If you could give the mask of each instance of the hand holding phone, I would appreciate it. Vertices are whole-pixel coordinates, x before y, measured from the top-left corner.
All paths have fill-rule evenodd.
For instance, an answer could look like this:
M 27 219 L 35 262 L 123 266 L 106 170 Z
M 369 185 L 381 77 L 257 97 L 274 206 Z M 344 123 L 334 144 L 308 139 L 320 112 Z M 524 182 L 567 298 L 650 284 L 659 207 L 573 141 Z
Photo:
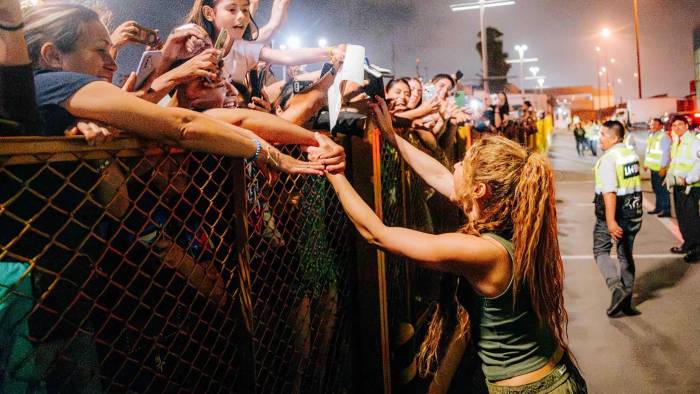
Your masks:
M 153 47 L 157 47 L 160 42 L 158 36 L 158 32 L 155 30 L 143 27 L 137 24 L 133 24 L 138 30 L 134 38 L 135 41 L 148 46 Z
M 427 102 L 431 100 L 436 94 L 437 93 L 436 86 L 432 84 L 425 84 L 424 87 L 422 97 L 423 102 Z

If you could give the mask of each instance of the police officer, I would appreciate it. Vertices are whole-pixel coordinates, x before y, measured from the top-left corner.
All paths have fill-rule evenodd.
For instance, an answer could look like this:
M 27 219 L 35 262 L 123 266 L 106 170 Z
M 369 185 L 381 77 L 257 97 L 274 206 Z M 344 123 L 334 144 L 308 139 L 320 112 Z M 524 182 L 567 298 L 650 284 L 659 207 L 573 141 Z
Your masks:
M 631 305 L 632 292 L 634 284 L 635 268 L 633 257 L 633 246 L 635 237 L 641 228 L 642 204 L 640 169 L 639 158 L 635 152 L 623 144 L 625 129 L 620 121 L 607 121 L 601 129 L 599 142 L 604 154 L 598 161 L 595 167 L 595 212 L 597 220 L 594 229 L 593 252 L 598 267 L 611 293 L 611 302 L 607 312 L 608 316 L 613 316 L 622 311 L 629 315 L 638 313 Z M 612 260 L 610 254 L 613 244 L 616 240 L 619 270 Z
M 673 143 L 671 150 L 671 162 L 666 179 L 666 184 L 672 187 L 679 228 L 684 240 L 683 245 L 671 248 L 671 252 L 685 255 L 684 259 L 688 262 L 694 262 L 700 259 L 700 215 L 699 211 L 700 189 L 700 140 L 695 132 L 689 131 L 689 122 L 684 116 L 677 115 L 672 120 L 672 131 L 678 138 Z
M 669 190 L 663 186 L 663 181 L 666 176 L 670 160 L 671 139 L 664 129 L 663 123 L 659 118 L 655 118 L 649 123 L 650 131 L 647 141 L 646 152 L 644 162 L 644 167 L 650 171 L 652 187 L 655 194 L 655 209 L 647 212 L 650 214 L 658 214 L 659 217 L 671 217 L 671 208 Z

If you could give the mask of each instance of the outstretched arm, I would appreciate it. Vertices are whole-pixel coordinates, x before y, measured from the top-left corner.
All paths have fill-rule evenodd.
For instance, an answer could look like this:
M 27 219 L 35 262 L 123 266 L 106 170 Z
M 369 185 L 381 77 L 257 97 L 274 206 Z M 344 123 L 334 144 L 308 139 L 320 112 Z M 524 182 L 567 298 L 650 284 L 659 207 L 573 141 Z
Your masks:
M 363 201 L 343 174 L 333 174 L 327 173 L 327 177 L 335 190 L 346 213 L 360 233 L 368 242 L 386 251 L 415 261 L 420 265 L 427 268 L 475 279 L 483 278 L 493 268 L 493 264 L 503 258 L 503 251 L 486 238 L 457 233 L 434 235 L 399 227 L 388 227 L 379 219 L 371 208 Z
M 393 145 L 397 148 L 408 165 L 429 185 L 443 195 L 454 201 L 455 199 L 454 180 L 451 172 L 438 161 L 429 155 L 416 148 L 407 141 L 394 132 L 391 116 L 385 103 L 381 98 L 377 97 L 379 104 L 373 104 L 373 109 L 376 115 L 378 125 L 384 137 Z
M 266 25 L 259 29 L 258 37 L 256 41 L 265 43 L 269 42 L 280 29 L 287 19 L 290 0 L 275 0 L 273 4 L 270 19 Z M 251 16 L 255 16 L 252 7 L 254 2 L 251 2 Z M 256 3 L 256 12 L 257 10 L 257 0 Z

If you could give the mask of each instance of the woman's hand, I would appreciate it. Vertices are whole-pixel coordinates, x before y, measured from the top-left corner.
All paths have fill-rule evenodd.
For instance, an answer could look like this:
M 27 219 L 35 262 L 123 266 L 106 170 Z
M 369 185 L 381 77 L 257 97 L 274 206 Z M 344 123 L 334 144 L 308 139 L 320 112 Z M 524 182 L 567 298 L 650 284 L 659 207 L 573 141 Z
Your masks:
M 212 81 L 217 81 L 220 79 L 217 61 L 219 52 L 213 48 L 209 48 L 204 51 L 173 70 L 172 69 L 173 74 L 171 79 L 179 83 L 187 82 L 197 78 L 206 78 Z
M 385 100 L 378 96 L 375 96 L 376 103 L 370 103 L 377 122 L 377 125 L 385 138 L 393 145 L 395 145 L 395 138 L 396 134 L 395 130 L 393 126 L 393 119 L 391 114 L 386 104 Z
M 125 22 L 120 25 L 111 33 L 110 37 L 112 42 L 112 46 L 113 56 L 122 48 L 126 45 L 131 42 L 136 42 L 140 30 L 136 21 L 131 20 Z
M 269 144 L 264 143 L 264 147 L 260 153 L 258 159 L 259 162 L 273 170 L 290 174 L 298 174 L 323 175 L 324 166 L 322 163 L 313 161 L 307 162 L 296 159 L 288 155 L 284 154 Z
M 344 150 L 344 148 L 337 144 L 330 138 L 320 133 L 316 132 L 314 136 L 316 140 L 319 144 L 318 147 L 311 146 L 306 149 L 309 155 L 309 160 L 322 163 L 325 167 L 325 171 L 335 174 L 336 173 L 343 173 L 345 170 L 346 156 Z
M 83 135 L 90 146 L 95 146 L 110 142 L 115 138 L 119 136 L 119 130 L 106 127 L 99 125 L 98 124 L 88 120 L 78 120 L 74 126 L 65 132 L 65 136 L 72 136 Z
M 195 53 L 199 52 L 201 49 L 211 45 L 211 40 L 205 30 L 199 26 L 192 24 L 184 28 L 177 29 L 176 31 L 169 35 L 161 50 L 164 62 L 170 64 L 177 60 L 189 58 Z
M 263 98 L 257 97 L 253 97 L 250 103 L 246 106 L 251 109 L 263 112 L 270 113 L 272 112 L 272 105 L 268 99 L 266 94 L 263 92 L 261 92 Z
M 336 46 L 331 49 L 331 61 L 336 69 L 338 69 L 340 65 L 344 62 L 347 46 L 346 44 L 341 44 L 337 46 Z

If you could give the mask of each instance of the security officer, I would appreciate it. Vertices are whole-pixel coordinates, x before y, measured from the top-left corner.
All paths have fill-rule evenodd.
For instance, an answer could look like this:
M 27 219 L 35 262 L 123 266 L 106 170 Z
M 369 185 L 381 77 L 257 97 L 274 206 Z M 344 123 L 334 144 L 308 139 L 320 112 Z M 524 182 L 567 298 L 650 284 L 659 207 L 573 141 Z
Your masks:
M 666 179 L 666 184 L 672 187 L 679 228 L 684 240 L 683 245 L 671 248 L 671 252 L 685 255 L 684 259 L 688 262 L 694 262 L 700 259 L 700 215 L 699 211 L 700 191 L 700 140 L 695 132 L 689 131 L 689 122 L 684 116 L 678 115 L 672 119 L 672 131 L 678 138 L 673 144 L 671 150 L 671 162 Z
M 663 186 L 663 181 L 666 176 L 670 160 L 671 139 L 664 129 L 663 123 L 659 118 L 655 118 L 649 123 L 650 131 L 647 141 L 646 152 L 644 162 L 644 167 L 650 171 L 652 187 L 655 194 L 655 209 L 646 213 L 651 214 L 658 214 L 659 217 L 671 217 L 671 208 L 669 190 Z
M 641 228 L 642 206 L 641 180 L 639 158 L 635 152 L 623 144 L 625 129 L 620 121 L 607 121 L 601 129 L 599 142 L 604 154 L 595 165 L 595 213 L 597 218 L 593 234 L 593 252 L 598 267 L 611 293 L 611 302 L 607 312 L 608 316 L 613 316 L 622 311 L 629 315 L 638 313 L 631 304 L 635 273 L 635 267 L 633 257 L 633 246 L 635 237 Z M 619 263 L 619 271 L 609 255 L 613 245 L 613 240 L 617 242 L 617 252 Z

